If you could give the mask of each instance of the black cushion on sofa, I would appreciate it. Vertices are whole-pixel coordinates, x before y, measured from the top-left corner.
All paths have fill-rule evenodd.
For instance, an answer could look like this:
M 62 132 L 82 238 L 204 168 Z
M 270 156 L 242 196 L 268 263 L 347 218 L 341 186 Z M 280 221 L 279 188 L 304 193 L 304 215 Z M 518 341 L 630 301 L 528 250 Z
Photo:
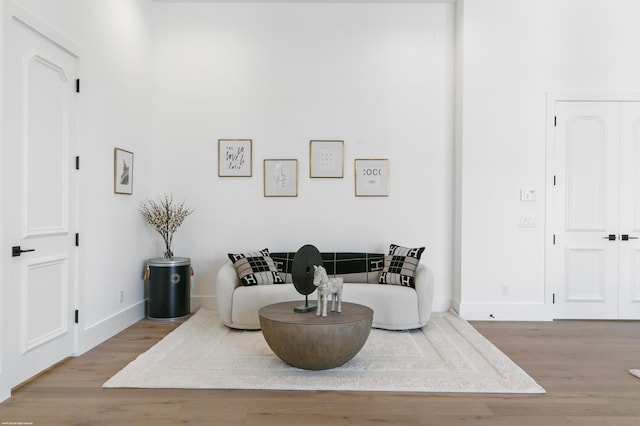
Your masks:
M 384 263 L 384 254 L 375 253 L 342 252 L 336 252 L 332 253 L 322 253 L 323 263 L 328 274 L 333 275 L 342 275 L 378 271 L 382 270 Z
M 295 255 L 295 252 L 273 252 L 269 254 L 273 260 L 273 261 L 278 272 L 285 274 L 290 274 L 292 271 L 292 267 L 293 259 Z
M 379 253 L 349 252 L 323 252 L 321 255 L 323 260 L 323 264 L 329 276 L 367 273 L 383 271 L 385 254 Z M 284 276 L 291 274 L 293 259 L 296 252 L 275 252 L 270 254 L 278 271 Z

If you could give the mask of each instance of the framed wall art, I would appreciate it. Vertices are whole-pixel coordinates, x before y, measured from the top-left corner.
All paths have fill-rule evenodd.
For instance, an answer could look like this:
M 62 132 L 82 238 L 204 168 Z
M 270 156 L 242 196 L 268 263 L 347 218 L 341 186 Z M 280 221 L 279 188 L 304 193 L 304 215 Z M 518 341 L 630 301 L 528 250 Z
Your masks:
M 297 197 L 298 175 L 298 159 L 264 159 L 264 197 Z
M 344 141 L 340 140 L 310 140 L 310 178 L 343 178 L 344 174 Z
M 133 192 L 133 178 L 134 166 L 133 162 L 134 158 L 134 153 L 118 148 L 115 148 L 114 153 L 114 192 L 118 194 L 126 194 L 131 195 Z
M 252 177 L 252 139 L 218 139 L 218 177 Z
M 389 195 L 389 159 L 355 159 L 355 196 L 385 197 Z

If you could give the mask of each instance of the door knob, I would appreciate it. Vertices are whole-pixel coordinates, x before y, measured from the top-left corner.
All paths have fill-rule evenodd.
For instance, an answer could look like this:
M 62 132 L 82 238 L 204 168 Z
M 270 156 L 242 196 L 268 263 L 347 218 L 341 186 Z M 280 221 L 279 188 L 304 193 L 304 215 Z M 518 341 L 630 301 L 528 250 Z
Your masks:
M 23 253 L 28 252 L 32 252 L 36 250 L 34 249 L 30 249 L 22 250 L 20 246 L 13 246 L 12 249 L 12 257 L 18 257 Z
M 634 239 L 638 239 L 638 237 L 629 236 L 628 234 L 622 234 L 621 236 L 621 240 L 624 241 L 626 241 Z
M 607 236 L 601 238 L 609 240 L 611 241 L 615 241 L 616 239 L 616 235 L 614 234 L 610 234 Z

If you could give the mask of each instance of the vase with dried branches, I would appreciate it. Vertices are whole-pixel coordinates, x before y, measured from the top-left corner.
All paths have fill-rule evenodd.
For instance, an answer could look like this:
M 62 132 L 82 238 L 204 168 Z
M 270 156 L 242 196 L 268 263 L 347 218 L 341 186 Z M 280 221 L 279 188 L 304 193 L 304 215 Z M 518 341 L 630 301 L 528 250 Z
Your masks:
M 194 209 L 189 208 L 184 205 L 184 201 L 180 203 L 175 203 L 172 194 L 164 194 L 164 197 L 158 199 L 157 201 L 151 200 L 141 203 L 139 210 L 146 222 L 154 228 L 162 237 L 164 241 L 166 250 L 164 254 L 164 259 L 173 259 L 173 254 L 171 247 L 174 234 L 180 225 L 181 226 L 185 218 L 194 212 Z

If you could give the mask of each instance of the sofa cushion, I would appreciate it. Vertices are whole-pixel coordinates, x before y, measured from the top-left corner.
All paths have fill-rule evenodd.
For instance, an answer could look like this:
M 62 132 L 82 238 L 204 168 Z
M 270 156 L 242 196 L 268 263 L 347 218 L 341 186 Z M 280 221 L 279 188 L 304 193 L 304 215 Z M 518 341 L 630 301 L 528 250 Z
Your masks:
M 337 276 L 343 277 L 344 282 L 377 283 L 384 264 L 384 253 L 348 252 L 322 252 L 321 254 L 324 267 L 330 277 Z M 271 256 L 281 277 L 287 282 L 292 282 L 291 278 L 293 259 L 296 253 L 294 252 L 273 252 Z
M 385 256 L 384 267 L 380 275 L 379 283 L 384 284 L 389 284 L 405 286 L 415 288 L 414 275 L 425 247 L 415 248 L 408 248 L 393 244 L 391 244 L 388 255 Z
M 273 260 L 270 256 L 268 248 L 259 251 L 235 254 L 229 253 L 228 256 L 232 262 L 237 272 L 241 283 L 246 286 L 275 284 L 280 284 L 284 282 L 278 273 Z

